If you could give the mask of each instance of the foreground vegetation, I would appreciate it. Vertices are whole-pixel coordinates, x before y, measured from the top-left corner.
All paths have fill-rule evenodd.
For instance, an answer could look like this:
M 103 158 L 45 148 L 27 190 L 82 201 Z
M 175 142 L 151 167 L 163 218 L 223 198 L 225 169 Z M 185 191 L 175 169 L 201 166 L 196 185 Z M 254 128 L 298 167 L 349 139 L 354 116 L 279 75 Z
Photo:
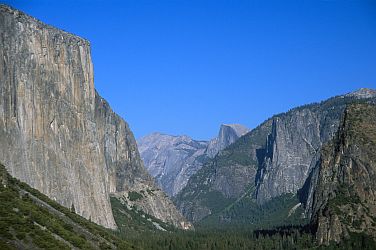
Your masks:
M 36 190 L 10 176 L 2 165 L 0 167 L 0 249 L 113 249 L 174 249 L 178 250 L 207 249 L 325 249 L 376 249 L 376 243 L 363 234 L 351 234 L 350 238 L 339 244 L 333 243 L 329 246 L 318 248 L 313 236 L 309 227 L 295 226 L 280 227 L 272 230 L 254 230 L 254 228 L 244 227 L 211 228 L 207 225 L 197 226 L 196 230 L 187 232 L 176 230 L 164 223 L 133 209 L 130 209 L 116 199 L 111 199 L 115 218 L 119 227 L 119 231 L 111 231 L 95 224 L 77 215 L 71 210 L 61 206 Z
M 264 249 L 266 250 L 273 249 L 350 249 L 358 250 L 360 249 L 376 249 L 376 243 L 366 235 L 362 234 L 352 234 L 349 239 L 345 240 L 341 244 L 331 243 L 331 245 L 318 247 L 313 236 L 306 228 L 292 227 L 285 227 L 272 230 L 262 230 L 258 231 L 246 230 L 226 230 L 222 231 L 218 230 L 210 230 L 191 232 L 160 233 L 156 234 L 146 234 L 138 239 L 134 239 L 132 243 L 143 249 L 168 250 L 172 249 L 181 250 L 188 250 L 199 249 L 205 250 L 246 249 Z
M 81 249 L 133 249 L 134 247 L 126 241 L 118 237 L 112 232 L 75 214 L 74 212 L 58 204 L 36 190 L 10 176 L 6 171 L 4 166 L 0 165 L 0 249 L 70 249 L 74 248 Z
M 219 221 L 215 222 L 215 218 L 218 218 L 218 214 L 207 219 L 203 223 L 197 224 L 195 231 L 183 231 L 174 229 L 153 217 L 148 216 L 137 210 L 130 209 L 115 198 L 111 198 L 111 202 L 115 219 L 119 227 L 119 231 L 117 235 L 133 245 L 141 249 L 170 250 L 189 250 L 198 249 L 202 250 L 241 249 L 331 249 L 376 249 L 376 243 L 365 234 L 351 234 L 349 238 L 345 240 L 340 244 L 333 242 L 328 246 L 324 246 L 318 247 L 313 233 L 315 229 L 309 226 L 298 225 L 307 221 L 303 220 L 299 220 L 297 216 L 300 212 L 288 219 L 282 220 L 279 216 L 287 216 L 288 209 L 292 204 L 296 204 L 296 196 L 286 195 L 282 201 L 278 199 L 263 207 L 264 211 L 257 211 L 257 207 L 253 206 L 247 206 L 249 210 L 255 213 L 263 219 L 258 221 L 251 217 L 247 217 L 245 211 L 246 205 L 253 205 L 247 200 L 238 204 L 239 208 L 235 207 L 229 210 L 239 212 L 244 220 L 250 220 L 256 223 L 253 225 L 246 225 L 245 223 L 233 224 L 220 223 Z M 258 230 L 255 228 L 273 228 L 273 222 L 278 224 L 282 222 L 291 223 L 291 226 L 282 226 L 271 229 Z M 158 222 L 166 231 L 162 230 L 158 230 L 152 222 Z M 265 213 L 270 213 L 273 215 L 269 219 L 265 217 Z

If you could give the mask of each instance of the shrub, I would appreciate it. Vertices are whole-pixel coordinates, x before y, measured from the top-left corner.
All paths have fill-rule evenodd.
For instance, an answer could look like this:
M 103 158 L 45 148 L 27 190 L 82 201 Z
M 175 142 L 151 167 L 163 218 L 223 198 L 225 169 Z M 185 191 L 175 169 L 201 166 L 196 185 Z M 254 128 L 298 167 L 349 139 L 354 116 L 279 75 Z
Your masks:
M 143 197 L 140 193 L 133 191 L 132 191 L 128 193 L 128 197 L 130 201 L 136 201 L 142 199 Z

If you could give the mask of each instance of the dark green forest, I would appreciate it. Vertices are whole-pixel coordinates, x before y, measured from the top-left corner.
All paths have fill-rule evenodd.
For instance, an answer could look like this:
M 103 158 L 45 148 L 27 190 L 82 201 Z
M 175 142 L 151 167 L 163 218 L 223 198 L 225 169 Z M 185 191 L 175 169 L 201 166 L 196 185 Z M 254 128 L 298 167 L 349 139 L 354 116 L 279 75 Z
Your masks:
M 285 195 L 269 202 L 262 206 L 258 206 L 250 199 L 245 199 L 227 211 L 229 216 L 232 215 L 237 218 L 233 223 L 220 223 L 221 217 L 226 214 L 220 213 L 210 216 L 203 221 L 195 225 L 195 231 L 187 231 L 177 230 L 153 217 L 147 216 L 140 211 L 134 210 L 130 210 L 123 204 L 113 197 L 111 201 L 116 222 L 119 226 L 119 231 L 114 234 L 130 243 L 134 246 L 141 249 L 168 249 L 166 250 L 175 249 L 180 250 L 207 249 L 213 250 L 222 249 L 360 249 L 376 249 L 376 243 L 366 235 L 361 233 L 357 234 L 353 232 L 350 237 L 339 244 L 332 242 L 331 245 L 318 247 L 317 243 L 314 236 L 315 228 L 308 225 L 308 221 L 298 218 L 301 210 L 297 209 L 294 216 L 286 219 L 287 208 L 291 208 L 291 204 L 296 204 L 297 197 L 293 195 Z M 151 221 L 158 223 L 168 231 L 156 230 Z M 251 221 L 254 225 L 243 223 L 247 221 Z
M 0 249 L 69 249 L 73 248 L 84 249 L 201 249 L 326 249 L 376 249 L 376 244 L 364 234 L 352 234 L 350 238 L 344 241 L 340 245 L 333 243 L 329 246 L 317 248 L 312 232 L 312 228 L 305 226 L 289 226 L 279 227 L 269 230 L 259 230 L 248 227 L 233 227 L 213 228 L 197 225 L 195 231 L 183 231 L 177 230 L 152 217 L 142 216 L 140 211 L 125 209 L 123 204 L 113 197 L 112 201 L 115 218 L 119 226 L 119 231 L 109 230 L 95 224 L 77 215 L 71 210 L 61 206 L 36 190 L 10 176 L 1 165 L 0 206 Z M 157 230 L 152 222 L 157 223 L 167 231 Z M 279 210 L 277 205 L 285 203 L 274 202 L 273 210 Z
M 345 240 L 340 244 L 332 243 L 328 246 L 324 246 L 318 247 L 312 234 L 303 227 L 286 227 L 282 228 L 277 228 L 273 230 L 249 230 L 245 229 L 241 230 L 198 230 L 195 232 L 153 233 L 144 235 L 138 238 L 129 240 L 133 244 L 143 249 L 179 249 L 183 250 L 188 249 L 206 249 L 210 250 L 225 249 L 315 249 L 376 249 L 376 245 L 374 241 L 370 239 L 367 235 L 361 234 L 352 234 L 350 238 Z

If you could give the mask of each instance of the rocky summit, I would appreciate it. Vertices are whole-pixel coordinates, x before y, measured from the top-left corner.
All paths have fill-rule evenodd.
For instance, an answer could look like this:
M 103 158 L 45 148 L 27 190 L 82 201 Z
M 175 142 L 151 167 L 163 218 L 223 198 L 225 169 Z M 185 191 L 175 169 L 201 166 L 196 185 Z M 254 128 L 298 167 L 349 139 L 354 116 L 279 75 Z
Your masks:
M 225 124 L 221 125 L 220 130 L 217 137 L 209 141 L 206 151 L 207 156 L 211 158 L 215 157 L 216 154 L 227 147 L 233 143 L 239 138 L 249 132 L 249 129 L 242 125 L 238 124 Z
M 157 181 L 160 187 L 170 196 L 174 196 L 180 192 L 185 186 L 191 176 L 199 170 L 207 159 L 214 157 L 221 150 L 235 142 L 240 137 L 249 131 L 246 127 L 236 124 L 231 124 L 227 125 L 221 125 L 219 133 L 217 137 L 209 141 L 198 141 L 186 136 L 174 136 L 157 133 L 153 133 L 138 140 L 138 144 L 141 156 L 148 171 Z
M 362 88 L 354 92 L 348 94 L 345 96 L 350 96 L 355 97 L 359 99 L 366 98 L 375 98 L 376 96 L 376 90 L 371 89 L 367 88 Z
M 84 39 L 47 25 L 21 12 L 4 5 L 0 5 L 0 154 L 0 161 L 4 164 L 11 175 L 30 185 L 66 207 L 74 207 L 78 214 L 108 228 L 116 228 L 110 204 L 110 195 L 127 198 L 130 192 L 140 192 L 146 190 L 157 190 L 152 179 L 143 166 L 134 137 L 127 123 L 110 109 L 110 105 L 95 91 L 93 68 L 90 51 L 90 43 Z M 145 193 L 141 200 L 133 201 L 133 205 L 162 221 L 170 223 L 180 228 L 189 228 L 190 224 L 183 218 L 163 192 L 157 191 L 151 194 Z

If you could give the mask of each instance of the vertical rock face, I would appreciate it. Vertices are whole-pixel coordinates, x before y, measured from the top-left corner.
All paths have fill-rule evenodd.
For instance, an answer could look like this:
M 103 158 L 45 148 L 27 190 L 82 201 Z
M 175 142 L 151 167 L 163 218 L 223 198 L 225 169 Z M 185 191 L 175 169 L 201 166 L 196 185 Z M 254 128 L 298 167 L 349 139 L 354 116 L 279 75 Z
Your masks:
M 96 93 L 95 116 L 96 132 L 101 149 L 100 151 L 103 158 L 108 176 L 107 182 L 110 193 L 122 192 L 126 191 L 135 185 L 139 181 L 144 181 L 152 184 L 152 179 L 143 166 L 137 147 L 135 139 L 126 122 L 115 113 L 111 109 L 108 103 Z
M 341 96 L 331 98 L 319 104 L 308 105 L 294 109 L 287 113 L 273 117 L 272 131 L 268 136 L 266 140 L 265 153 L 263 161 L 259 162 L 258 177 L 256 180 L 257 190 L 256 196 L 259 203 L 263 203 L 282 194 L 291 193 L 295 193 L 302 188 L 304 188 L 307 178 L 313 178 L 315 174 L 311 172 L 319 160 L 321 147 L 335 136 L 345 109 L 349 104 L 354 103 L 371 102 L 375 100 L 376 95 L 376 91 L 368 89 L 360 89 L 360 90 Z
M 68 208 L 73 204 L 77 213 L 105 227 L 116 228 L 109 199 L 110 193 L 123 193 L 143 185 L 154 188 L 154 183 L 143 167 L 133 135 L 126 123 L 112 111 L 107 102 L 98 95 L 94 89 L 93 74 L 89 42 L 81 38 L 46 25 L 31 17 L 4 5 L 0 5 L 0 157 L 0 161 L 8 167 L 9 173 L 32 186 Z M 156 217 L 176 225 L 185 220 L 176 212 L 172 215 L 157 213 L 154 202 L 150 200 L 140 208 L 152 207 L 147 211 Z M 159 209 L 175 210 L 170 201 L 160 194 Z
M 139 140 L 138 143 L 141 156 L 148 171 L 157 180 L 159 185 L 165 192 L 171 196 L 176 195 L 186 184 L 190 176 L 196 172 L 202 166 L 199 157 L 204 155 L 207 147 L 207 142 L 203 141 L 196 141 L 186 136 L 171 136 L 158 133 L 154 133 Z
M 249 132 L 249 129 L 241 125 L 237 124 L 223 124 L 225 125 L 221 125 L 219 133 L 217 138 L 212 139 L 209 143 L 206 153 L 210 158 L 213 158 L 217 153 L 233 143 L 239 138 L 248 132 Z
M 303 106 L 293 109 L 286 113 L 279 114 L 269 119 L 259 126 L 243 136 L 230 146 L 219 152 L 216 157 L 204 165 L 196 174 L 191 177 L 186 186 L 176 198 L 176 204 L 186 217 L 193 220 L 200 220 L 214 211 L 219 211 L 228 207 L 230 202 L 236 201 L 246 196 L 252 197 L 259 205 L 284 194 L 295 194 L 302 189 L 306 190 L 299 193 L 307 203 L 312 202 L 312 193 L 306 192 L 310 186 L 306 179 L 312 180 L 316 178 L 313 171 L 320 157 L 321 146 L 332 139 L 338 129 L 346 106 L 352 103 L 362 103 L 375 101 L 375 91 L 362 89 L 347 95 L 334 97 L 322 102 Z M 222 207 L 213 203 L 212 196 L 226 201 Z
M 376 239 L 376 180 L 376 105 L 359 104 L 350 106 L 346 111 L 345 117 L 337 135 L 331 142 L 325 145 L 321 153 L 321 157 L 312 179 L 311 189 L 313 200 L 311 203 L 312 217 L 311 221 L 317 230 L 316 236 L 320 244 L 327 244 L 331 241 L 338 242 L 345 237 L 351 236 L 351 233 L 357 233 L 362 232 Z
M 323 144 L 333 137 L 338 128 L 340 115 L 336 115 L 330 110 L 322 112 L 322 110 L 317 111 L 309 108 L 305 108 L 273 119 L 272 132 L 268 137 L 265 158 L 259 170 L 260 178 L 258 182 L 257 198 L 258 202 L 263 203 L 268 200 L 286 193 L 295 193 L 302 187 L 312 168 L 315 164 L 317 160 L 317 153 Z M 344 106 L 335 108 L 334 112 L 339 114 L 343 112 Z
M 158 133 L 154 133 L 143 138 L 138 141 L 140 153 L 146 167 L 149 172 L 157 181 L 160 187 L 170 196 L 174 196 L 180 192 L 186 185 L 190 177 L 194 174 L 201 168 L 204 161 L 215 156 L 221 150 L 235 142 L 241 136 L 249 130 L 242 125 L 234 124 L 232 125 L 221 125 L 218 137 L 209 141 L 196 141 L 187 136 L 176 136 L 166 135 Z
M 83 216 L 107 227 L 116 228 L 113 218 L 108 198 L 106 164 L 103 157 L 103 149 L 97 140 L 95 116 L 95 93 L 93 79 L 93 70 L 90 53 L 90 45 L 86 40 L 44 25 L 34 19 L 8 7 L 1 5 L 0 10 L 0 70 L 1 74 L 0 91 L 0 160 L 5 164 L 12 175 L 29 184 L 65 206 L 70 208 L 73 203 L 77 212 Z

